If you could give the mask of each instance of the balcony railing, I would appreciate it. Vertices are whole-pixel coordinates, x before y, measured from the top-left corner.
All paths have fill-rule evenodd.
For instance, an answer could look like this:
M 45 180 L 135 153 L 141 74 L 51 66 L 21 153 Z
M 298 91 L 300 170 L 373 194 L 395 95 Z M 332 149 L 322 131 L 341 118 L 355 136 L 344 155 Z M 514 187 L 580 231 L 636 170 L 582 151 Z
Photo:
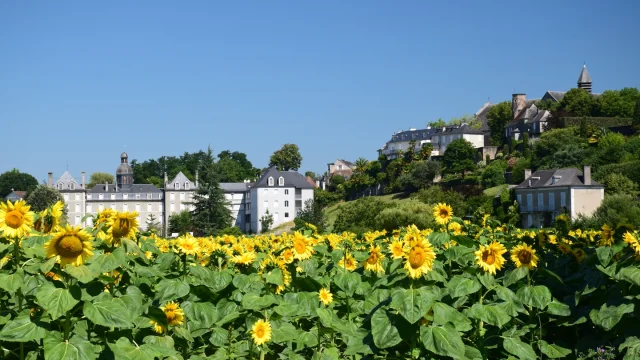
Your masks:
M 547 212 L 552 212 L 559 211 L 558 207 L 545 205 L 537 206 L 524 206 L 520 205 L 520 212 L 523 213 Z

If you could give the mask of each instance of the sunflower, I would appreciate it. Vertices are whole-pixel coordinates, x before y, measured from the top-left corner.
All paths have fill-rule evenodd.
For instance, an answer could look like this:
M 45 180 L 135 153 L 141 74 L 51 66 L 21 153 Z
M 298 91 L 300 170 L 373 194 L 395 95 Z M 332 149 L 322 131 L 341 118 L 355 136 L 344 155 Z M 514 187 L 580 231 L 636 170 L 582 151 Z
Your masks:
M 184 254 L 189 255 L 193 255 L 197 254 L 200 250 L 200 246 L 198 240 L 191 235 L 187 234 L 180 237 L 175 240 L 175 251 Z
M 178 304 L 172 301 L 170 301 L 164 305 L 166 306 L 160 307 L 160 308 L 164 313 L 167 319 L 167 323 L 172 326 L 182 325 L 184 320 L 184 315 L 183 311 Z
M 449 231 L 452 231 L 454 235 L 458 235 L 462 234 L 463 227 L 464 226 L 456 222 L 450 222 L 448 226 Z
M 604 224 L 601 228 L 600 236 L 600 240 L 598 243 L 599 246 L 612 246 L 614 239 L 613 237 L 615 233 L 615 230 L 614 230 L 606 224 Z
M 85 261 L 93 256 L 93 246 L 91 242 L 91 236 L 83 229 L 78 226 L 74 227 L 67 225 L 63 230 L 54 234 L 52 239 L 43 244 L 48 258 L 57 257 L 59 262 L 63 267 L 69 264 L 76 266 L 82 265 Z
M 558 249 L 564 254 L 568 254 L 572 252 L 570 245 L 563 242 L 558 245 Z
M 11 257 L 9 256 L 5 256 L 0 259 L 0 269 L 4 268 L 4 267 L 11 259 Z
M 256 260 L 257 256 L 258 255 L 254 252 L 242 252 L 241 254 L 231 257 L 230 261 L 235 264 L 240 265 L 250 265 Z
M 252 337 L 255 344 L 259 346 L 271 340 L 272 330 L 270 322 L 261 319 L 256 321 L 252 327 Z
M 382 266 L 382 262 L 384 257 L 380 250 L 380 246 L 371 246 L 369 255 L 368 259 L 364 262 L 364 268 L 372 272 L 380 273 L 384 273 L 384 270 Z
M 583 249 L 579 248 L 572 250 L 572 254 L 578 263 L 580 263 L 584 260 L 585 256 L 585 252 Z
M 309 241 L 305 236 L 298 232 L 295 232 L 293 240 L 293 250 L 295 259 L 302 260 L 308 259 L 312 256 L 314 252 L 312 247 L 309 242 Z
M 292 249 L 288 248 L 286 248 L 280 255 L 280 257 L 285 264 L 289 264 L 293 262 L 294 260 L 294 254 Z
M 19 200 L 14 203 L 8 201 L 5 203 L 0 203 L 0 229 L 2 232 L 4 237 L 13 238 L 21 238 L 28 234 L 33 226 L 34 213 L 30 211 L 30 206 L 23 200 Z
M 110 208 L 106 208 L 108 209 L 103 209 L 102 211 L 98 212 L 95 226 L 102 224 L 106 224 L 111 218 L 114 214 L 114 210 Z
M 414 279 L 422 276 L 432 270 L 434 261 L 436 256 L 432 246 L 429 241 L 425 239 L 422 239 L 417 241 L 413 241 L 410 246 L 408 251 L 405 255 L 406 260 L 404 268 L 408 271 L 410 277 Z
M 138 231 L 138 212 L 118 212 L 116 211 L 108 221 L 109 230 L 107 232 L 108 237 L 106 241 L 109 245 L 114 246 L 119 245 L 122 238 L 134 239 L 136 234 Z
M 349 253 L 348 253 L 338 262 L 338 266 L 342 267 L 348 270 L 349 271 L 353 271 L 357 269 L 357 263 L 354 257 Z
M 453 213 L 452 207 L 444 203 L 438 203 L 433 209 L 433 214 L 435 219 L 438 224 L 444 225 L 451 220 Z
M 517 268 L 524 267 L 531 269 L 537 267 L 538 257 L 535 250 L 530 246 L 526 244 L 522 243 L 512 248 L 511 253 L 511 260 L 515 263 Z
M 329 289 L 323 288 L 319 290 L 319 298 L 320 300 L 325 306 L 330 304 L 333 300 L 333 295 L 330 291 Z
M 50 278 L 56 281 L 58 281 L 62 280 L 62 277 L 56 273 L 52 271 L 50 271 L 45 274 L 45 277 Z
M 160 324 L 156 321 L 154 320 L 150 320 L 150 323 L 152 326 L 153 331 L 159 334 L 166 332 L 166 327 Z
M 640 255 L 640 244 L 637 239 L 635 235 L 628 231 L 623 235 L 623 239 L 625 243 L 628 243 L 631 248 L 639 255 Z
M 403 242 L 399 240 L 396 240 L 391 243 L 388 248 L 394 260 L 397 259 L 403 258 L 404 254 L 404 249 L 403 251 L 404 246 Z
M 497 271 L 501 269 L 505 263 L 505 259 L 502 255 L 507 252 L 507 251 L 503 244 L 496 241 L 494 241 L 489 245 L 480 245 L 480 249 L 474 253 L 477 259 L 477 263 L 485 272 L 489 272 L 490 274 L 495 275 Z
M 47 234 L 60 231 L 60 218 L 62 217 L 64 204 L 60 201 L 57 201 L 55 204 L 41 212 L 38 219 L 34 224 L 34 228 L 42 233 Z

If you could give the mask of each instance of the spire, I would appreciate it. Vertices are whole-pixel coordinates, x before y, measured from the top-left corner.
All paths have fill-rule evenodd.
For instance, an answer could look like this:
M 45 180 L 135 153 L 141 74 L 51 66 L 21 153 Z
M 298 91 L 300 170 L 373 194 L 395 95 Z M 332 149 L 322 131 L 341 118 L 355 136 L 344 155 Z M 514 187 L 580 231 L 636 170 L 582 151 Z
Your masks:
M 586 64 L 584 64 L 578 80 L 577 82 L 578 88 L 581 88 L 585 90 L 589 93 L 593 92 L 592 91 L 592 81 L 589 74 L 587 69 Z

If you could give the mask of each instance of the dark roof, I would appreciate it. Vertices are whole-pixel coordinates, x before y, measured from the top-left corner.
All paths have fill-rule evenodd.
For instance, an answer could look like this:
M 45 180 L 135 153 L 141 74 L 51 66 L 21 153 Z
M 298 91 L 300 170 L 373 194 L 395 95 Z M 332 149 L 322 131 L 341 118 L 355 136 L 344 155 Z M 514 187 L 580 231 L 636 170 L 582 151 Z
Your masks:
M 423 129 L 403 131 L 398 132 L 392 135 L 392 139 L 388 143 L 409 141 L 414 140 L 418 141 L 423 140 L 430 140 L 432 136 L 438 131 L 434 128 L 429 128 L 427 129 Z
M 343 159 L 338 159 L 345 164 L 350 167 L 354 167 L 356 165 L 353 162 L 347 161 Z
M 440 132 L 440 133 L 447 134 L 483 134 L 483 131 L 479 129 L 475 129 L 466 124 L 463 124 L 459 126 L 447 126 L 445 131 Z
M 577 82 L 580 84 L 581 83 L 590 83 L 592 82 L 589 74 L 587 70 L 586 64 L 584 64 L 580 74 L 579 78 Z
M 481 129 L 484 132 L 489 132 L 490 130 L 488 123 L 487 115 L 488 113 L 495 104 L 491 104 L 490 102 L 487 102 L 475 113 L 476 119 L 480 120 L 482 124 Z
M 220 188 L 224 190 L 226 192 L 246 192 L 250 183 L 219 183 Z
M 595 181 L 591 180 L 591 185 L 585 185 L 582 171 L 575 168 L 562 168 L 564 169 L 541 170 L 537 171 L 516 187 L 516 189 L 537 188 L 556 187 L 579 186 L 604 187 L 603 185 Z M 554 184 L 552 180 L 555 176 L 556 180 Z M 531 185 L 529 185 L 529 181 L 531 178 Z
M 108 184 L 108 189 L 105 189 L 106 184 L 97 184 L 87 192 L 92 193 L 152 193 L 158 193 L 162 191 L 155 186 L 151 184 L 134 184 L 127 188 L 118 187 L 118 189 L 116 192 L 115 184 Z
M 256 183 L 251 186 L 254 188 L 267 187 L 292 187 L 304 189 L 312 189 L 315 187 L 309 184 L 304 176 L 295 171 L 278 171 L 275 166 L 266 170 Z M 270 177 L 274 177 L 274 186 L 269 186 L 268 180 Z M 284 185 L 280 186 L 278 181 L 281 176 L 284 180 Z
M 26 193 L 25 191 L 16 191 L 14 190 L 5 197 L 6 200 L 19 200 L 24 198 Z

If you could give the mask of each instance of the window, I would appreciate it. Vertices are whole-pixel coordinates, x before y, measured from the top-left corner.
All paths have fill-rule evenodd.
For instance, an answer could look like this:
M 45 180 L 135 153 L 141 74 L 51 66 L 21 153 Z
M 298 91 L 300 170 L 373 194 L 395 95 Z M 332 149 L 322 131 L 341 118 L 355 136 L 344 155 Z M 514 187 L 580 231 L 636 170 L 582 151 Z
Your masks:
M 173 193 L 170 193 L 170 200 L 175 200 L 175 193 L 171 192 Z
M 77 215 L 75 217 L 75 224 L 73 225 L 80 225 L 80 217 L 81 216 Z
M 115 199 L 115 194 L 110 194 L 110 199 L 113 200 Z
M 136 212 L 140 212 L 141 210 L 141 204 L 137 203 L 135 206 L 135 208 Z
M 116 208 L 116 204 L 112 203 L 110 207 L 111 209 L 115 210 Z
M 273 177 L 269 177 L 268 180 L 268 185 L 270 186 L 274 186 L 274 179 Z
M 289 207 L 289 201 L 287 200 L 285 201 L 284 202 L 284 207 Z
M 103 211 L 104 209 L 104 205 L 103 204 L 99 204 L 99 211 Z
M 80 204 L 76 203 L 75 206 L 75 211 L 76 213 L 80 212 Z
M 277 212 L 275 212 L 274 217 L 274 222 L 278 222 L 279 218 L 279 213 Z
M 265 188 L 264 191 L 264 195 L 268 195 L 268 189 Z
M 153 194 L 149 193 L 148 192 L 147 197 L 148 200 L 153 199 Z
M 278 195 L 278 189 L 274 189 L 274 191 L 273 189 L 274 195 Z
M 264 200 L 263 205 L 266 209 L 268 206 L 268 200 Z
M 75 195 L 75 200 L 78 201 L 80 200 L 80 195 L 81 194 L 77 193 Z
M 70 201 L 69 200 L 69 195 L 70 194 L 67 193 L 63 194 L 64 200 L 66 202 Z
M 183 201 L 185 200 L 185 193 L 183 192 L 181 193 L 180 194 L 180 200 Z
M 128 199 L 128 194 L 123 194 L 123 198 L 124 200 Z
M 187 180 L 185 183 L 184 189 L 185 187 L 185 190 L 189 190 L 190 188 L 190 184 Z
M 135 195 L 135 199 L 140 199 L 140 194 L 138 193 L 136 194 Z
M 57 187 L 60 191 L 61 190 L 63 189 L 63 185 L 60 181 L 57 185 Z
M 343 170 L 343 165 L 338 165 L 338 170 Z
M 147 205 L 147 212 L 152 212 L 152 205 L 153 204 L 149 203 Z
M 562 207 L 566 207 L 566 194 L 565 192 L 561 192 L 560 195 L 560 206 Z
M 285 212 L 284 215 L 285 218 L 289 218 L 289 213 L 287 212 Z
M 533 194 L 527 194 L 527 209 L 528 211 L 532 211 L 533 205 L 532 207 L 533 199 Z
M 103 200 L 104 196 L 104 194 L 99 194 L 99 200 Z
M 124 204 L 123 205 L 123 211 L 126 212 L 128 211 L 128 204 L 126 203 Z
M 75 183 L 73 182 L 72 181 L 69 185 L 69 187 L 71 190 L 75 190 Z
M 180 184 L 179 182 L 175 182 L 174 188 L 177 190 L 178 189 L 180 189 Z
M 88 200 L 91 200 L 92 199 L 92 195 L 90 194 L 88 194 L 87 197 Z
M 278 200 L 275 200 L 274 203 L 274 208 L 276 208 L 280 205 L 279 204 Z
M 285 195 L 288 195 L 289 193 L 289 189 L 285 189 L 284 192 Z
M 538 204 L 539 210 L 542 210 L 544 208 L 544 204 L 543 193 L 538 193 Z
M 249 192 L 246 193 L 246 198 L 249 199 L 251 199 L 251 193 Z
M 548 198 L 548 205 L 551 211 L 553 211 L 555 208 L 555 203 L 554 205 L 555 199 L 555 194 L 553 193 L 549 193 Z
M 279 186 L 284 186 L 284 179 L 281 175 L 281 177 L 279 177 L 278 182 Z
M 527 219 L 527 225 L 526 227 L 528 228 L 532 226 L 533 222 L 532 218 L 532 214 L 528 214 Z
M 92 204 L 87 204 L 87 212 L 90 213 L 92 212 Z
M 170 205 L 170 211 L 171 213 L 175 212 L 175 203 L 172 202 Z

